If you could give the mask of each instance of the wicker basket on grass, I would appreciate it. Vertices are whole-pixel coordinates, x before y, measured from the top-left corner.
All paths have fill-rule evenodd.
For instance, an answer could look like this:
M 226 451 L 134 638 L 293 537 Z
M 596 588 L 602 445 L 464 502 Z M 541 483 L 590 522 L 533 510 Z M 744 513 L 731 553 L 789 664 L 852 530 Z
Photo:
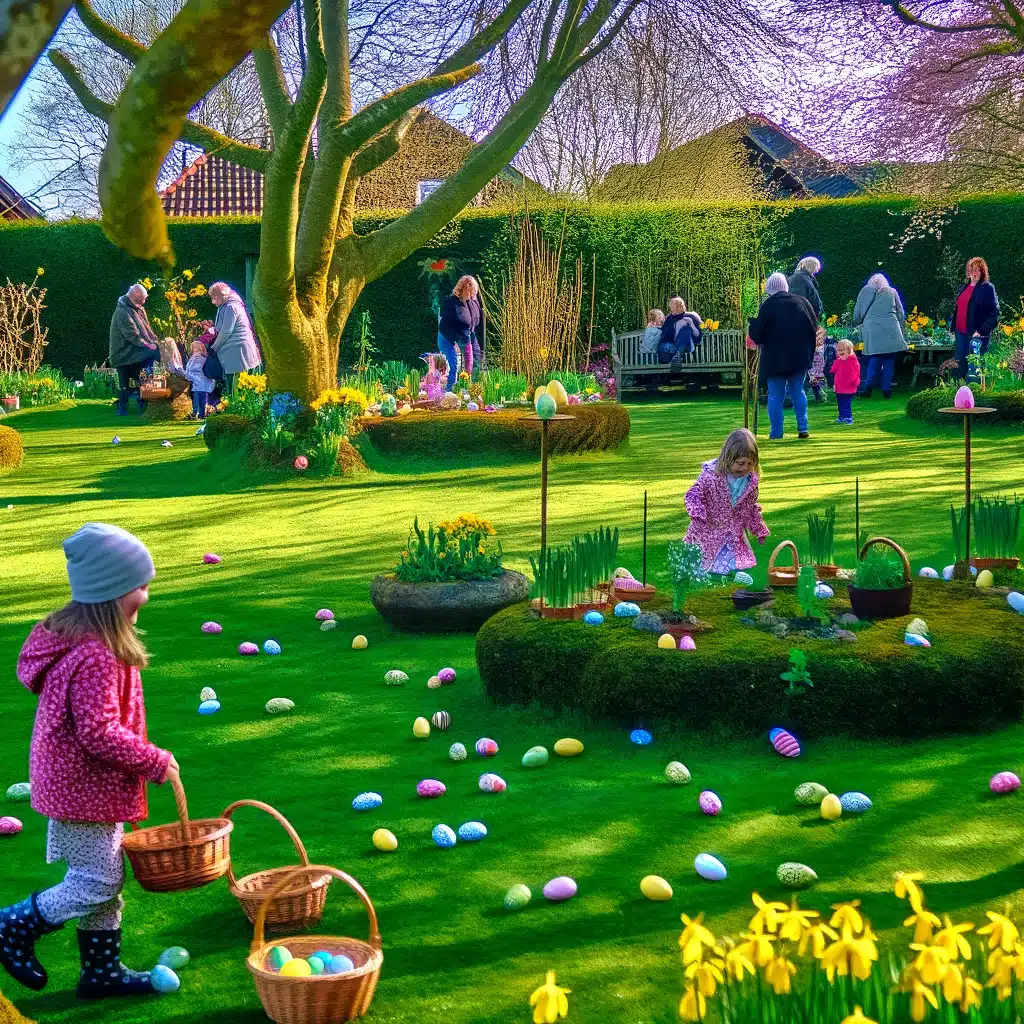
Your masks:
M 179 892 L 204 886 L 224 876 L 230 868 L 229 837 L 234 825 L 226 817 L 190 821 L 184 790 L 176 774 L 171 780 L 179 820 L 175 823 L 127 831 L 123 838 L 123 847 L 135 876 L 141 887 L 151 892 Z
M 304 879 L 296 879 L 294 884 L 276 895 L 267 910 L 264 924 L 268 930 L 281 931 L 301 930 L 317 924 L 321 919 L 331 878 L 327 871 Z M 261 907 L 267 895 L 284 876 L 293 874 L 296 869 L 295 865 L 256 872 L 237 880 L 231 866 L 227 874 L 230 892 L 237 898 L 250 923 L 255 923 Z M 296 848 L 303 868 L 311 865 L 306 849 L 294 828 L 284 816 L 270 805 L 254 800 L 241 800 L 233 803 L 223 811 L 222 817 L 228 820 L 239 807 L 252 807 L 267 813 L 280 823 Z
M 290 870 L 263 899 L 254 928 L 254 937 L 247 963 L 266 1015 L 278 1024 L 334 1024 L 363 1016 L 369 1009 L 379 977 L 383 957 L 376 913 L 370 898 L 357 881 L 345 873 L 331 866 L 311 865 Z M 265 921 L 267 913 L 276 898 L 303 875 L 317 876 L 325 872 L 349 885 L 363 902 L 369 919 L 368 941 L 332 935 L 292 936 L 266 942 Z M 278 945 L 286 947 L 294 957 L 305 959 L 321 950 L 348 957 L 354 963 L 354 969 L 343 974 L 326 974 L 297 977 L 282 976 L 271 968 L 269 960 L 271 950 Z
M 768 582 L 770 587 L 796 587 L 799 579 L 800 572 L 799 555 L 795 544 L 790 540 L 784 540 L 773 550 L 768 563 Z M 776 560 L 781 553 L 787 549 L 791 551 L 793 560 L 792 568 L 776 566 Z

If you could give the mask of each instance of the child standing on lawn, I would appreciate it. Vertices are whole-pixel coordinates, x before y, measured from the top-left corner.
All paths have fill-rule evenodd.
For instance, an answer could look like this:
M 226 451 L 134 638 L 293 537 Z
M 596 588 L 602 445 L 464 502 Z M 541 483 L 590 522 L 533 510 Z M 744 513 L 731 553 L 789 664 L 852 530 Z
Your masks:
M 703 553 L 702 563 L 704 570 L 720 575 L 756 566 L 756 559 L 746 534 L 749 530 L 761 544 L 770 534 L 758 503 L 759 455 L 756 438 L 748 429 L 738 428 L 727 437 L 718 457 L 704 464 L 697 480 L 685 495 L 685 506 L 690 518 L 690 525 L 683 542 L 698 545 Z
M 129 970 L 120 963 L 123 873 L 122 822 L 139 822 L 147 817 L 145 781 L 162 783 L 178 776 L 178 765 L 171 753 L 148 742 L 140 672 L 149 657 L 134 627 L 139 609 L 148 602 L 148 585 L 156 573 L 150 553 L 138 538 L 117 526 L 89 522 L 63 543 L 73 600 L 34 627 L 22 649 L 17 666 L 18 679 L 39 698 L 30 752 L 31 808 L 49 818 L 46 863 L 64 860 L 68 868 L 63 882 L 0 910 L 0 965 L 21 984 L 39 991 L 47 984 L 47 973 L 35 954 L 36 939 L 77 918 L 81 969 L 76 995 L 91 999 L 151 992 L 150 973 Z
M 832 366 L 832 371 L 834 376 L 833 385 L 836 395 L 838 409 L 837 424 L 853 425 L 852 408 L 852 399 L 860 384 L 861 373 L 860 366 L 851 341 L 844 339 L 837 343 L 837 357 Z
M 210 397 L 216 385 L 215 381 L 205 376 L 204 367 L 208 355 L 206 346 L 201 340 L 196 340 L 192 342 L 190 357 L 184 371 L 184 375 L 188 378 L 191 384 L 193 415 L 196 419 L 205 419 L 207 406 L 210 402 Z
M 827 339 L 827 335 L 824 329 L 819 326 L 816 336 L 815 350 L 808 376 L 808 380 L 812 389 L 816 403 L 821 403 L 826 398 L 825 355 L 825 343 Z

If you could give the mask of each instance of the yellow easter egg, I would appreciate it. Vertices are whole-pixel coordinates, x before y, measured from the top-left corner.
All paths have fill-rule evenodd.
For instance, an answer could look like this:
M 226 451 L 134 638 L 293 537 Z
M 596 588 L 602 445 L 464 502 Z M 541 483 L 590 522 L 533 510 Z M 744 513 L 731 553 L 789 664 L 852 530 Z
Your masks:
M 561 410 L 568 406 L 568 395 L 563 385 L 557 380 L 552 380 L 546 386 L 546 391 L 555 401 L 557 409 Z
M 828 794 L 822 801 L 820 808 L 821 817 L 827 820 L 836 820 L 842 815 L 842 806 L 839 797 L 833 794 Z
M 280 970 L 280 976 L 285 977 L 309 977 L 312 973 L 312 969 L 310 965 L 305 959 L 294 958 L 285 963 Z
M 640 887 L 641 893 L 647 898 L 654 901 L 665 901 L 670 900 L 673 896 L 673 890 L 671 886 L 665 879 L 655 875 L 648 875 L 641 880 Z
M 569 757 L 576 756 L 583 752 L 584 746 L 581 741 L 573 738 L 564 738 L 555 742 L 554 747 L 555 754 L 565 757 Z
M 664 649 L 677 649 L 677 644 L 675 639 L 671 634 L 665 633 L 660 636 L 658 642 L 658 647 Z
M 535 406 L 538 398 L 542 395 L 547 393 L 547 387 L 544 385 L 539 385 L 534 392 L 534 402 Z
M 990 587 L 994 585 L 994 577 L 992 571 L 985 569 L 979 572 L 976 579 L 976 587 Z
M 375 831 L 372 836 L 372 841 L 375 848 L 381 851 L 388 852 L 394 851 L 398 845 L 398 841 L 395 835 L 389 829 L 380 828 Z
M 359 650 L 366 649 L 368 645 L 368 639 L 363 635 L 358 635 L 353 638 L 352 644 L 352 648 Z
M 413 735 L 418 738 L 425 738 L 429 737 L 431 729 L 429 721 L 424 717 L 417 717 L 413 726 Z

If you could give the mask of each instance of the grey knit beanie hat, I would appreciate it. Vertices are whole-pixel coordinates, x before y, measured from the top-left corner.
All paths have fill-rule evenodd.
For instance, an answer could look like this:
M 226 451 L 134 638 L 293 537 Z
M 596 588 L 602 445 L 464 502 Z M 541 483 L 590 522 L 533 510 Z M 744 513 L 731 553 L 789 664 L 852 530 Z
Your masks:
M 98 604 L 113 600 L 149 583 L 155 577 L 155 568 L 151 555 L 142 541 L 124 529 L 108 524 L 91 522 L 85 524 L 72 536 L 63 542 L 63 549 L 67 559 L 67 569 L 73 600 L 85 604 Z

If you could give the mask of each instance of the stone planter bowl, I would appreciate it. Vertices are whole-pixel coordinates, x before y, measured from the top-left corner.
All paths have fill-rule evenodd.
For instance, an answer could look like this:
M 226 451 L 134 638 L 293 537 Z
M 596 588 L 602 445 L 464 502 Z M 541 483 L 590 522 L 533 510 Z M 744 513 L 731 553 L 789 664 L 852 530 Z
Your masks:
M 495 613 L 511 605 L 526 601 L 529 597 L 530 582 L 523 574 L 505 569 L 500 576 L 490 580 L 441 583 L 411 583 L 398 580 L 392 575 L 378 575 L 372 580 L 370 594 L 373 605 L 386 621 L 401 629 L 417 632 L 442 632 L 475 631 Z

